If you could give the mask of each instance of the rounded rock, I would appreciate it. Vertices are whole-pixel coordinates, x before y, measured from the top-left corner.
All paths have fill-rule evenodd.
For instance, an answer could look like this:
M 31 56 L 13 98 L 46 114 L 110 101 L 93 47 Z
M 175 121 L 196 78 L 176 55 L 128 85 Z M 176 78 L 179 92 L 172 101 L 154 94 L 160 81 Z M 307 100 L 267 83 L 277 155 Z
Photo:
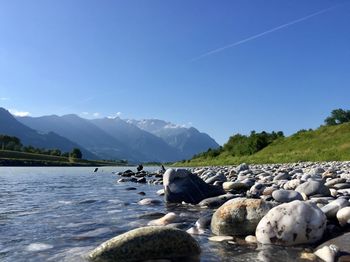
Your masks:
M 218 209 L 217 209 L 212 218 L 211 225 L 211 229 L 214 234 L 219 235 L 248 235 L 254 233 L 257 225 L 262 218 L 274 205 L 261 199 L 236 198 L 228 201 Z
M 321 239 L 325 230 L 327 219 L 323 212 L 313 204 L 296 200 L 292 202 L 283 204 L 271 209 L 260 221 L 256 229 L 256 236 L 259 243 L 266 244 L 275 244 L 285 246 L 313 243 Z
M 277 201 L 283 203 L 291 202 L 295 200 L 303 200 L 303 199 L 302 195 L 298 192 L 291 190 L 284 190 L 280 189 L 282 190 L 276 190 L 272 192 L 272 197 Z
M 167 227 L 144 227 L 132 230 L 111 239 L 103 243 L 89 254 L 90 261 L 97 262 L 104 262 L 123 261 L 127 262 L 134 261 L 139 261 L 157 259 L 168 259 L 188 257 L 198 257 L 201 251 L 199 244 L 192 238 L 190 234 L 178 229 Z
M 339 224 L 342 226 L 346 226 L 344 225 L 350 224 L 350 207 L 345 207 L 341 209 L 337 212 L 336 216 L 339 222 Z

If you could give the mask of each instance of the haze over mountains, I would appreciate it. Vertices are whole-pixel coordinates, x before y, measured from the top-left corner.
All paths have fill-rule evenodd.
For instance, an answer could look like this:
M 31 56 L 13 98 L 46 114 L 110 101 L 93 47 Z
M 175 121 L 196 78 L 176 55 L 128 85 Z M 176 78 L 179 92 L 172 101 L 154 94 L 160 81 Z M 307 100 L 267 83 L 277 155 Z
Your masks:
M 193 127 L 189 128 L 178 126 L 166 121 L 154 119 L 144 120 L 124 120 L 118 117 L 114 118 L 105 118 L 89 120 L 85 119 L 73 114 L 61 116 L 53 115 L 38 117 L 14 117 L 6 110 L 1 108 L 0 113 L 0 133 L 19 137 L 23 144 L 44 148 L 58 148 L 63 151 L 70 151 L 73 147 L 78 147 L 82 150 L 84 158 L 93 159 L 125 159 L 131 162 L 144 161 L 155 161 L 160 162 L 175 161 L 189 158 L 198 153 L 205 151 L 210 148 L 217 148 L 219 145 L 209 135 L 200 132 Z

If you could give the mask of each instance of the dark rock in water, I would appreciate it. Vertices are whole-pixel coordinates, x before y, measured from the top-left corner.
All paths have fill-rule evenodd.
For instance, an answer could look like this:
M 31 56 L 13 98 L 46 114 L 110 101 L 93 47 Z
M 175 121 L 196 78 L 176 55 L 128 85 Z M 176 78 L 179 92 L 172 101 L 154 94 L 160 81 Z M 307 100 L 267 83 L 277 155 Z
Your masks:
M 138 178 L 136 182 L 139 183 L 146 183 L 147 182 L 145 177 L 140 177 L 142 178 Z
M 121 176 L 126 177 L 130 177 L 134 175 L 134 172 L 130 170 L 128 170 L 124 171 L 121 175 Z
M 137 193 L 140 195 L 146 195 L 146 193 L 142 191 Z
M 168 169 L 164 174 L 163 178 L 163 182 L 165 194 L 165 198 L 166 202 L 176 203 L 187 202 L 185 203 L 197 204 L 202 200 L 206 198 L 217 196 L 225 194 L 225 191 L 220 187 L 214 186 L 206 183 L 200 178 L 196 175 L 185 169 Z
M 151 260 L 160 259 L 167 259 L 171 260 L 176 259 L 179 261 L 187 261 L 183 258 L 193 257 L 193 261 L 199 261 L 199 255 L 201 251 L 199 244 L 187 233 L 181 230 L 163 226 L 149 226 L 151 227 L 146 227 L 135 229 L 113 238 L 103 243 L 89 254 L 89 260 L 96 262 L 107 262 L 122 261 L 126 262 Z
M 135 190 L 137 189 L 135 187 L 128 187 L 124 189 L 128 191 Z

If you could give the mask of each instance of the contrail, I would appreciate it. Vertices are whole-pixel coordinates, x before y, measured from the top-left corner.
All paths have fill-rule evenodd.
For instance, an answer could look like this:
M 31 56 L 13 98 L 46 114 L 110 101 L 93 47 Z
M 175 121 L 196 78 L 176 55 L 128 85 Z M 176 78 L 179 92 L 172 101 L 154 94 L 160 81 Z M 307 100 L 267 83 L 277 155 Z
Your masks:
M 205 53 L 197 57 L 190 60 L 190 62 L 193 62 L 216 53 L 223 51 L 229 48 L 235 47 L 250 41 L 261 37 L 274 32 L 293 25 L 309 19 L 327 12 L 339 6 L 340 5 L 336 5 L 331 7 L 330 7 L 311 14 L 301 18 L 292 21 L 279 26 L 273 28 L 258 34 L 252 36 L 247 38 L 228 45 L 221 47 Z

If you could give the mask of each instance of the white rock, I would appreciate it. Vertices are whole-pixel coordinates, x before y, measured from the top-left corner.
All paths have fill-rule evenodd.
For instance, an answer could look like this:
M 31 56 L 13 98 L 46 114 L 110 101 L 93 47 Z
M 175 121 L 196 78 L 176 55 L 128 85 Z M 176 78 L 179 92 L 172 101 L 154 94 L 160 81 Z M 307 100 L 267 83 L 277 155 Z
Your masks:
M 323 261 L 328 262 L 334 262 L 335 260 L 336 255 L 338 251 L 338 248 L 334 245 L 330 245 L 332 246 L 325 246 L 321 248 L 314 252 L 315 255 L 323 260 Z
M 209 239 L 209 241 L 217 242 L 230 241 L 234 240 L 235 239 L 231 236 L 215 236 L 207 238 Z
M 249 235 L 245 237 L 245 241 L 248 243 L 257 243 L 257 241 L 256 237 L 252 235 Z
M 349 206 L 349 204 L 348 200 L 339 198 L 333 201 L 332 201 L 328 204 L 321 208 L 323 209 L 320 209 L 324 212 L 328 219 L 329 218 L 335 218 L 338 211 L 342 208 Z
M 336 216 L 338 220 L 340 225 L 343 226 L 347 225 L 345 224 L 350 224 L 350 207 L 345 207 L 341 209 L 337 212 Z
M 172 223 L 176 222 L 178 220 L 178 216 L 175 213 L 171 212 L 158 219 L 153 220 L 148 223 L 148 225 L 153 226 L 164 226 L 169 224 Z
M 321 239 L 325 230 L 327 220 L 325 215 L 321 210 L 311 203 L 308 203 L 297 200 L 292 202 L 283 204 L 273 208 L 261 219 L 256 229 L 256 233 L 257 241 L 264 244 L 274 244 L 287 246 L 299 244 L 313 243 Z

